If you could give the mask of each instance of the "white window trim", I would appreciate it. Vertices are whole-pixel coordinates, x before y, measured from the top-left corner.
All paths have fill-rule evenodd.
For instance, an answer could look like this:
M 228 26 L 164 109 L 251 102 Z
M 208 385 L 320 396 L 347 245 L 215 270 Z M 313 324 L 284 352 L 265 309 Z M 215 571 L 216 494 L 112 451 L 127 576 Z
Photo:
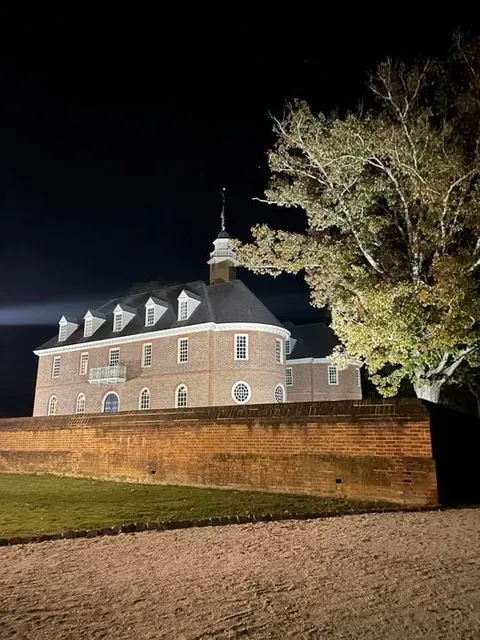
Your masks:
M 155 317 L 155 306 L 150 306 L 145 308 L 145 326 L 147 327 L 154 326 L 156 322 Z M 152 321 L 150 323 L 150 316 Z
M 274 402 L 280 404 L 282 404 L 286 402 L 286 392 L 285 387 L 283 384 L 279 383 L 275 386 L 274 395 Z M 278 388 L 282 388 L 283 398 L 281 402 L 276 399 L 275 395 Z
M 53 416 L 57 415 L 58 407 L 58 400 L 57 396 L 53 395 L 52 394 L 49 398 L 47 406 L 47 416 Z M 51 409 L 51 405 L 53 399 L 55 402 L 55 406 L 54 411 L 52 414 Z
M 79 325 L 78 323 L 69 319 L 63 314 L 59 322 L 58 342 L 64 342 L 78 329 Z
M 118 402 L 118 408 L 117 413 L 120 412 L 120 399 L 118 393 L 110 390 L 106 392 L 102 399 L 102 405 L 101 403 L 102 409 L 102 413 L 105 413 L 105 402 L 107 398 L 110 394 L 114 394 L 117 398 Z
M 201 300 L 199 300 L 195 297 L 187 292 L 186 290 L 182 290 L 180 294 L 177 299 L 178 304 L 177 317 L 178 321 L 184 322 L 189 319 L 194 312 L 197 307 L 201 304 Z M 187 314 L 185 318 L 181 318 L 180 311 L 182 307 L 182 302 L 186 302 Z
M 293 367 L 286 367 L 286 385 L 287 387 L 292 386 L 293 386 L 294 382 L 293 381 Z M 288 374 L 287 372 L 290 372 L 290 383 L 289 381 Z
M 178 385 L 175 391 L 175 408 L 187 408 L 188 406 L 188 400 L 189 396 L 188 387 L 186 384 L 182 383 L 183 384 Z M 181 388 L 184 388 L 186 391 L 186 402 L 185 406 L 179 406 L 178 399 L 178 393 Z
M 63 323 L 59 325 L 59 333 L 58 342 L 62 342 L 66 340 L 68 335 L 68 327 L 67 323 Z
M 359 388 L 361 388 L 361 369 L 357 367 L 355 370 L 355 374 L 356 386 Z
M 109 351 L 109 363 L 108 365 L 109 367 L 114 366 L 118 366 L 120 363 L 120 349 L 117 347 L 113 348 L 110 348 Z M 118 357 L 118 362 L 115 364 L 111 364 L 111 356 L 112 352 L 116 352 L 114 351 L 118 352 L 119 356 Z
M 283 340 L 279 338 L 276 338 L 275 347 L 275 360 L 276 364 L 282 364 L 284 363 L 283 352 Z M 279 344 L 280 347 L 279 352 L 279 360 L 277 357 L 278 353 L 277 349 Z
M 290 338 L 287 338 L 285 341 L 285 352 L 286 356 L 290 355 L 291 349 L 291 343 Z
M 87 375 L 88 371 L 89 353 L 87 352 L 83 352 L 80 354 L 79 375 Z M 85 362 L 86 362 L 85 370 L 83 371 L 82 369 L 84 360 L 84 356 L 86 356 Z
M 75 414 L 78 415 L 83 415 L 85 414 L 86 402 L 86 398 L 84 393 L 79 393 L 77 396 L 75 404 Z M 79 401 L 82 397 L 83 399 L 83 411 L 78 411 Z
M 52 372 L 51 376 L 52 378 L 56 378 L 60 377 L 61 367 L 61 356 L 54 356 L 52 363 Z M 58 361 L 58 371 L 56 374 L 56 364 Z
M 138 405 L 138 409 L 141 410 L 150 410 L 151 408 L 151 393 L 149 388 L 145 387 L 140 391 Z M 142 396 L 145 391 L 148 392 L 148 407 L 142 407 Z
M 252 393 L 250 385 L 245 381 L 243 380 L 238 380 L 232 385 L 231 392 L 231 396 L 233 400 L 236 404 L 247 404 L 250 400 L 252 396 Z M 244 384 L 247 388 L 248 392 L 248 396 L 245 401 L 240 401 L 235 397 L 234 393 L 235 387 L 240 384 Z
M 167 310 L 167 305 L 162 301 L 150 297 L 145 305 L 145 327 L 153 327 L 160 319 Z M 153 322 L 149 323 L 148 320 L 149 316 L 149 312 L 153 314 Z
M 182 337 L 178 339 L 177 348 L 177 363 L 181 364 L 185 364 L 188 363 L 189 357 L 189 342 L 188 337 Z M 182 342 L 186 342 L 186 359 L 184 360 L 181 359 L 181 346 Z
M 124 312 L 120 311 L 114 313 L 113 332 L 121 332 L 123 329 L 123 313 Z M 119 317 L 120 319 L 120 326 L 121 327 L 117 328 L 117 321 Z
M 106 321 L 106 319 L 97 315 L 94 315 L 89 309 L 84 317 L 84 337 L 91 337 Z M 86 329 L 89 328 L 89 331 Z
M 142 368 L 148 368 L 152 366 L 153 358 L 153 348 L 152 343 L 144 343 L 142 347 Z M 146 348 L 150 346 L 150 363 L 146 364 L 145 356 L 146 354 Z
M 91 337 L 93 334 L 93 317 L 89 318 L 84 319 L 84 337 Z
M 237 361 L 248 361 L 249 359 L 249 334 L 245 333 L 235 333 L 234 336 L 234 360 Z M 246 338 L 245 343 L 245 357 L 237 357 L 237 338 L 239 338 L 240 337 L 244 337 Z
M 328 385 L 333 386 L 337 386 L 339 383 L 339 375 L 338 368 L 334 365 L 328 365 L 327 375 L 327 379 Z M 335 370 L 336 381 L 335 382 L 331 382 L 330 373 L 331 370 Z
M 180 321 L 184 321 L 188 319 L 189 315 L 189 310 L 188 299 L 182 299 L 178 301 L 178 320 Z

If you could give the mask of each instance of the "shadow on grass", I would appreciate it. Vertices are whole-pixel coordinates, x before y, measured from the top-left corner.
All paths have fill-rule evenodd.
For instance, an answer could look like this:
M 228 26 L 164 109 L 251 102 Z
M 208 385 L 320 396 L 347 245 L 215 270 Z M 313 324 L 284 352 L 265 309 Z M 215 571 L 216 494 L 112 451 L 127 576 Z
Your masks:
M 43 475 L 0 474 L 0 537 L 49 534 L 70 530 L 96 529 L 122 525 L 126 523 L 155 522 L 161 523 L 198 520 L 236 516 L 261 516 L 269 513 L 273 517 L 281 517 L 289 514 L 327 516 L 379 511 L 401 510 L 402 506 L 389 503 L 370 502 L 304 495 L 280 494 L 175 486 L 131 484 Z

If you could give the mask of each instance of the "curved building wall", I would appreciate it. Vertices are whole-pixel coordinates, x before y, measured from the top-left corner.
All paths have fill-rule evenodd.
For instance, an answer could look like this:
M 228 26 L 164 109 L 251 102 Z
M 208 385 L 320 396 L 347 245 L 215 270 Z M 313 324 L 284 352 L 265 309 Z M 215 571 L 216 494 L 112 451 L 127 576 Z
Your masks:
M 222 330 L 186 331 L 181 334 L 100 346 L 90 343 L 83 348 L 40 355 L 38 369 L 34 408 L 34 415 L 47 415 L 49 400 L 53 394 L 57 399 L 57 415 L 75 413 L 77 395 L 82 392 L 85 396 L 85 413 L 97 413 L 102 411 L 104 397 L 109 390 L 119 394 L 119 411 L 130 411 L 139 409 L 139 397 L 142 389 L 148 388 L 150 392 L 150 408 L 156 409 L 175 407 L 175 392 L 179 385 L 186 385 L 188 390 L 187 406 L 199 406 L 236 404 L 232 397 L 232 386 L 240 380 L 247 382 L 251 389 L 251 396 L 247 403 L 275 403 L 275 386 L 285 383 L 285 364 L 276 363 L 276 338 L 282 339 L 282 361 L 285 356 L 285 332 L 270 325 L 262 330 L 244 329 L 238 326 L 234 330 Z M 119 364 L 126 369 L 126 381 L 110 382 L 106 384 L 94 384 L 89 381 L 93 371 L 109 365 L 111 349 L 119 349 Z M 235 335 L 240 333 L 248 336 L 248 360 L 235 360 Z M 179 362 L 179 340 L 188 338 L 188 356 L 186 362 Z M 148 367 L 142 365 L 144 344 L 151 345 L 151 361 Z M 58 377 L 52 377 L 54 356 L 60 356 L 60 369 Z M 88 363 L 86 373 L 81 372 L 81 354 L 88 354 Z

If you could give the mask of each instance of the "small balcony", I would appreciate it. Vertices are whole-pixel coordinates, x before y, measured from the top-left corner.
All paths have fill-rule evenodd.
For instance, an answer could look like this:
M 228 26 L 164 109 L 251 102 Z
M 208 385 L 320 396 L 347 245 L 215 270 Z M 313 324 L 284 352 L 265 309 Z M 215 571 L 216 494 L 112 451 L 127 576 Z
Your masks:
M 115 384 L 126 381 L 126 365 L 115 365 L 113 366 L 108 366 L 91 368 L 89 372 L 89 384 L 106 385 Z

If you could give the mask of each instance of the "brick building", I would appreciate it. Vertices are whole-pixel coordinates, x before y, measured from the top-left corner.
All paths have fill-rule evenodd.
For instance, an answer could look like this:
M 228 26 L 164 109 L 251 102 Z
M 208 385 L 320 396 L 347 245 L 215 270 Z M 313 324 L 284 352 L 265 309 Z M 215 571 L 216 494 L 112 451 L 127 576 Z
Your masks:
M 223 229 L 214 242 L 214 249 L 210 255 L 210 284 L 199 281 L 142 292 L 111 300 L 97 309 L 88 310 L 81 324 L 78 319 L 62 316 L 57 335 L 34 352 L 39 358 L 33 415 L 74 414 L 157 409 L 161 408 L 329 399 L 333 400 L 361 398 L 360 370 L 354 366 L 340 372 L 328 362 L 328 357 L 337 341 L 330 329 L 321 323 L 302 327 L 282 324 L 267 308 L 236 276 L 237 263 L 227 232 Z

